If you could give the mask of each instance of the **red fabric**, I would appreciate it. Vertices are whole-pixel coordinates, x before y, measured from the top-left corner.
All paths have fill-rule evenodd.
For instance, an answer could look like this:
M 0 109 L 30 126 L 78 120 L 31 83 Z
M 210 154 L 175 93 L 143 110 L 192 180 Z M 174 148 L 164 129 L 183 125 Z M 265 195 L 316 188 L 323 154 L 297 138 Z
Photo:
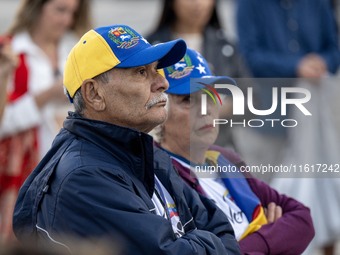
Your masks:
M 30 129 L 6 138 L 0 141 L 0 196 L 6 190 L 10 188 L 14 188 L 18 191 L 24 181 L 30 173 L 34 168 L 38 162 L 38 154 L 37 133 L 37 129 Z
M 25 56 L 23 53 L 19 55 L 19 64 L 15 71 L 14 78 L 14 89 L 12 93 L 9 96 L 8 100 L 11 102 L 15 101 L 16 99 L 20 97 L 27 92 L 28 88 L 28 71 L 25 60 Z

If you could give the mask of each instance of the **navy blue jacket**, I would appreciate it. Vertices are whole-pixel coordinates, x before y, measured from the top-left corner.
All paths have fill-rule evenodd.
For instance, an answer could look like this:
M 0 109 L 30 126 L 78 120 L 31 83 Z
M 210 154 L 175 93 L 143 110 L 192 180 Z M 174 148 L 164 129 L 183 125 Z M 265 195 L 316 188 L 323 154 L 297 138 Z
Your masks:
M 129 129 L 98 121 L 84 119 L 73 114 L 67 118 L 62 129 L 56 138 L 51 149 L 32 173 L 21 188 L 15 208 L 13 224 L 15 233 L 19 240 L 32 238 L 41 243 L 47 240 L 69 244 L 62 237 L 72 235 L 87 238 L 121 238 L 125 254 L 189 254 L 240 254 L 239 247 L 233 235 L 233 230 L 226 217 L 210 200 L 200 197 L 188 186 L 180 178 L 173 168 L 169 157 L 162 151 L 153 147 L 153 140 L 149 135 Z M 181 238 L 175 239 L 170 221 L 155 214 L 154 205 L 151 199 L 154 189 L 154 173 L 172 196 L 177 206 L 178 212 L 186 233 Z

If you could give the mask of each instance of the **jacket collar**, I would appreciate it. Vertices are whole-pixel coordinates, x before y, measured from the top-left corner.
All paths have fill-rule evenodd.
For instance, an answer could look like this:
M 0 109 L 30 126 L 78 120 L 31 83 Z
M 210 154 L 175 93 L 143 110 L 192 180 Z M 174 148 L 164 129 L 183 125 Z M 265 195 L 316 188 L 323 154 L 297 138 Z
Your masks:
M 128 171 L 138 178 L 139 180 L 143 182 L 147 189 L 149 194 L 153 194 L 154 182 L 154 172 L 153 163 L 154 159 L 153 150 L 153 140 L 151 136 L 145 133 L 132 129 L 115 125 L 100 121 L 83 118 L 77 114 L 70 112 L 64 123 L 64 128 L 75 135 L 84 139 L 110 154 L 124 165 L 127 166 Z

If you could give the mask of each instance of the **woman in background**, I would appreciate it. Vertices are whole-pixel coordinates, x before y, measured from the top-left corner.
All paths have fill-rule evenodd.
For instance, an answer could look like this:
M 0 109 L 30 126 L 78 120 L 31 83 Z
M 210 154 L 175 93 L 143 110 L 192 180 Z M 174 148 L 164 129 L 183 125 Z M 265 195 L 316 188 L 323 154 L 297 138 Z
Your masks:
M 147 36 L 148 41 L 153 44 L 177 38 L 183 38 L 189 47 L 200 52 L 207 60 L 213 73 L 217 75 L 222 75 L 226 73 L 233 77 L 242 77 L 244 70 L 239 55 L 235 46 L 227 39 L 218 14 L 217 9 L 218 0 L 195 0 L 191 1 L 183 0 L 164 0 L 162 13 L 156 29 Z

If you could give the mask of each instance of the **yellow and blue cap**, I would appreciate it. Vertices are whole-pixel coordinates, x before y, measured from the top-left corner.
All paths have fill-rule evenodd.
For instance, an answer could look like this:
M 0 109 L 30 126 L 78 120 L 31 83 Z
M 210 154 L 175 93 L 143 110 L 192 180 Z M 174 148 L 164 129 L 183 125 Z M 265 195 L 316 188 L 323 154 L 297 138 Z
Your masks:
M 198 91 L 206 87 L 204 84 L 212 85 L 218 83 L 226 83 L 236 85 L 236 81 L 228 76 L 214 76 L 212 72 L 206 59 L 198 52 L 192 49 L 187 48 L 186 52 L 183 58 L 178 62 L 173 65 L 164 68 L 164 72 L 165 76 L 169 83 L 169 89 L 165 92 L 169 94 L 182 95 L 188 95 Z M 221 90 L 223 94 L 228 90 Z
M 186 43 L 181 39 L 174 40 L 169 42 L 152 45 L 136 31 L 127 25 L 117 24 L 114 25 L 96 28 L 91 30 L 84 34 L 76 45 L 72 49 L 67 59 L 64 72 L 64 85 L 67 90 L 68 96 L 72 99 L 77 91 L 85 80 L 92 78 L 115 67 L 118 68 L 128 68 L 146 65 L 158 61 L 158 68 L 160 69 L 174 64 L 180 60 L 184 55 L 186 51 Z

